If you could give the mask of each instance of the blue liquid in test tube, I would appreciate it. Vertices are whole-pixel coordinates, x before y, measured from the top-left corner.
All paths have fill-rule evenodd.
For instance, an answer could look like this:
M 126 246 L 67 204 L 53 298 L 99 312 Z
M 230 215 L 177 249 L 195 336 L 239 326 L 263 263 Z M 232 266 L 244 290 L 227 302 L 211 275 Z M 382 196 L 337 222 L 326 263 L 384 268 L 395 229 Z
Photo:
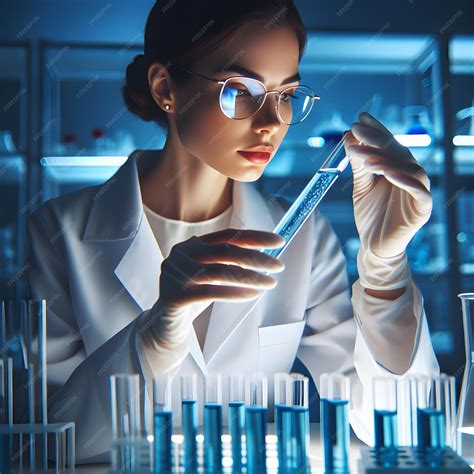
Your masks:
M 212 472 L 212 471 L 219 472 L 222 467 L 222 404 L 207 402 L 204 407 L 204 464 L 206 470 Z
M 307 438 L 309 434 L 309 408 L 300 406 L 293 406 L 291 410 L 292 438 L 293 445 L 292 448 L 292 452 L 294 463 L 294 468 L 299 469 L 307 465 Z
M 172 421 L 171 388 L 171 378 L 167 375 L 161 375 L 153 378 L 153 404 L 154 414 L 153 418 L 154 422 L 153 431 L 154 439 L 153 443 L 154 469 L 154 473 L 170 473 L 172 466 L 172 440 L 171 442 L 173 428 Z
M 265 472 L 266 467 L 266 450 L 265 439 L 267 431 L 267 408 L 262 406 L 246 406 L 246 419 L 245 423 L 246 427 L 247 457 L 247 472 L 260 473 Z
M 284 246 L 276 249 L 266 249 L 262 252 L 275 257 L 280 256 L 289 244 L 293 238 L 309 217 L 327 192 L 345 169 L 349 162 L 348 158 L 346 157 L 344 145 L 345 136 L 336 146 L 317 173 L 313 177 L 283 217 L 273 232 L 284 238 L 286 242 Z
M 397 432 L 397 411 L 381 410 L 375 410 L 374 415 L 375 448 L 394 448 L 398 445 L 397 440 L 398 437 Z
M 349 448 L 348 400 L 335 400 L 321 399 L 321 422 L 325 468 L 326 472 L 337 473 L 345 473 L 349 472 L 348 458 Z
M 335 373 L 331 374 L 321 374 L 319 381 L 319 385 L 321 416 L 321 438 L 323 446 L 324 468 L 326 472 L 336 473 L 340 474 L 349 472 L 349 411 L 350 389 L 349 378 L 341 374 Z
M 247 455 L 247 472 L 254 474 L 266 473 L 266 444 L 267 422 L 268 385 L 266 376 L 262 374 L 246 375 L 245 382 L 245 403 L 246 401 L 245 416 L 246 447 Z
M 279 467 L 282 468 L 288 468 L 287 454 L 291 449 L 291 422 L 288 421 L 291 419 L 291 407 L 285 404 L 278 404 L 274 406 L 275 410 L 275 433 L 278 438 L 277 443 L 277 448 Z M 288 417 L 283 424 L 283 416 Z M 286 432 L 282 432 L 284 428 Z
M 194 372 L 193 374 L 183 374 L 181 377 L 181 404 L 182 420 L 183 444 L 183 466 L 186 472 L 192 472 L 197 470 L 198 463 L 197 444 L 196 438 L 198 430 L 198 407 L 197 376 Z
M 182 400 L 182 423 L 184 455 L 183 465 L 186 471 L 191 470 L 195 470 L 197 467 L 197 451 L 196 436 L 198 431 L 197 408 L 197 400 Z
M 171 471 L 172 463 L 172 445 L 171 441 L 172 431 L 172 412 L 162 411 L 157 411 L 154 415 L 154 469 L 156 473 L 169 472 Z
M 417 409 L 417 426 L 418 448 L 421 449 L 440 449 L 445 447 L 445 418 L 442 411 L 427 407 L 429 408 Z
M 236 468 L 242 465 L 242 436 L 245 426 L 245 403 L 243 402 L 233 401 L 228 403 L 228 419 L 229 433 L 231 437 L 231 447 L 233 463 L 233 468 Z

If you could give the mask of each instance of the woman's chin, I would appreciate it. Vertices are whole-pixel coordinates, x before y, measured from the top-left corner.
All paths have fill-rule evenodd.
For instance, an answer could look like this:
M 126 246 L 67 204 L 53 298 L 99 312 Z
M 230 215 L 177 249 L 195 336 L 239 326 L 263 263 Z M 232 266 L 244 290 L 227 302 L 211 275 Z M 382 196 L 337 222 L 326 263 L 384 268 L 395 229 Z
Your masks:
M 264 167 L 259 167 L 259 170 L 256 166 L 255 168 L 249 168 L 245 170 L 238 170 L 230 177 L 236 181 L 245 182 L 255 182 L 260 178 L 264 171 Z

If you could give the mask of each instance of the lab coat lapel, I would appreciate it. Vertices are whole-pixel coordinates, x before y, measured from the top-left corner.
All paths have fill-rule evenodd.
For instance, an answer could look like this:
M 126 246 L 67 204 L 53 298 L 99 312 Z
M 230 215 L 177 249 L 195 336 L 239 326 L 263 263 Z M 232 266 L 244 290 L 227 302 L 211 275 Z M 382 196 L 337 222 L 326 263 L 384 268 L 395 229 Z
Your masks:
M 135 150 L 129 157 L 126 162 L 109 180 L 105 182 L 95 195 L 84 230 L 82 240 L 86 242 L 97 242 L 106 247 L 115 241 L 129 241 L 129 245 L 113 271 L 129 294 L 143 310 L 149 309 L 159 296 L 159 275 L 163 256 L 147 220 L 144 215 L 138 175 L 138 158 L 143 155 L 143 167 L 148 165 L 147 157 L 153 151 Z
M 250 184 L 235 181 L 233 188 L 233 212 L 230 223 L 230 228 L 271 231 L 275 228 L 276 223 L 270 212 L 268 204 L 260 193 Z M 218 302 L 214 303 L 205 340 L 203 352 L 205 361 L 209 365 L 222 347 L 229 339 L 237 328 L 245 320 L 248 311 L 255 302 L 250 301 L 240 303 Z
M 96 194 L 85 226 L 82 241 L 97 242 L 101 245 L 107 246 L 113 241 L 129 241 L 128 247 L 113 271 L 126 290 L 143 311 L 150 309 L 159 297 L 159 279 L 161 264 L 164 258 L 153 232 L 143 211 L 143 207 L 138 176 L 141 168 L 145 168 L 150 165 L 148 158 L 154 150 L 136 150 L 130 156 L 126 162 L 99 190 Z M 190 333 L 190 353 L 205 375 L 206 365 L 194 329 Z M 138 157 L 143 165 L 138 164 Z M 117 208 L 117 212 L 112 211 Z

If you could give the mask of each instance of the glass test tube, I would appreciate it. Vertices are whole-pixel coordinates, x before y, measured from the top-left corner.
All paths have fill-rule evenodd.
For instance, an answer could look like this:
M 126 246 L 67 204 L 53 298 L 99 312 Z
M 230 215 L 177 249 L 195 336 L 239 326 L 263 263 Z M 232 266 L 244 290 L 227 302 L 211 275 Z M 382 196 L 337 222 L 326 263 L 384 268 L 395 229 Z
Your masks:
M 181 375 L 181 389 L 182 411 L 182 430 L 184 438 L 184 456 L 183 465 L 186 470 L 196 470 L 198 464 L 197 455 L 197 446 L 196 437 L 198 433 L 198 405 L 197 382 L 197 374 Z
M 453 442 L 454 428 L 455 398 L 455 387 L 454 377 L 444 374 L 433 376 L 417 376 L 414 381 L 416 388 L 414 392 L 416 399 L 416 444 L 419 449 L 424 450 L 435 450 L 442 449 L 447 445 L 452 446 Z
M 222 468 L 222 378 L 220 374 L 213 374 L 207 376 L 205 380 L 205 393 L 204 416 L 204 462 L 205 470 L 219 472 Z
M 275 432 L 277 439 L 277 446 L 278 462 L 280 469 L 287 467 L 288 463 L 287 458 L 287 454 L 291 449 L 291 432 L 283 432 L 283 413 L 291 411 L 291 397 L 290 392 L 291 382 L 291 378 L 288 373 L 276 373 L 274 376 L 274 410 Z M 287 428 L 289 424 L 285 423 L 285 428 Z
M 229 434 L 231 437 L 231 448 L 233 464 L 232 465 L 233 469 L 236 470 L 242 467 L 242 436 L 244 432 L 245 424 L 245 376 L 241 375 L 230 375 L 228 382 L 229 394 L 228 401 L 228 426 Z
M 397 379 L 389 377 L 373 377 L 373 384 L 374 421 L 374 447 L 381 450 L 384 449 L 391 450 L 398 446 L 397 406 Z
M 291 410 L 283 413 L 283 432 L 291 434 L 290 450 L 287 454 L 287 468 L 299 470 L 307 466 L 307 460 L 309 445 L 309 417 L 308 394 L 308 378 L 300 374 L 295 373 L 290 375 Z
M 265 253 L 276 257 L 280 256 L 303 225 L 318 205 L 324 196 L 342 173 L 349 163 L 349 160 L 346 155 L 344 145 L 346 134 L 335 147 L 321 167 L 309 182 L 282 218 L 276 227 L 273 232 L 278 234 L 285 239 L 285 243 L 283 247 L 275 249 L 268 249 L 262 251 Z
M 111 390 L 112 432 L 113 449 L 112 450 L 112 470 L 133 471 L 138 466 L 139 460 L 139 453 L 134 441 L 141 436 L 141 428 L 139 374 L 115 374 L 110 376 Z
M 44 427 L 47 423 L 47 374 L 46 351 L 46 300 L 27 300 L 27 317 L 24 322 L 25 326 L 22 331 L 24 338 L 22 344 L 26 349 L 25 365 L 27 368 L 28 386 L 30 392 L 28 396 L 30 407 L 29 405 L 30 421 L 36 423 L 42 423 Z
M 258 473 L 265 472 L 266 468 L 266 445 L 267 423 L 267 407 L 268 397 L 267 378 L 261 374 L 250 375 L 245 378 L 245 395 L 246 407 L 245 424 L 246 440 L 247 462 L 247 472 Z
M 13 424 L 13 362 L 12 358 L 0 358 L 0 424 L 9 425 L 9 433 L 0 434 L 0 472 L 10 472 L 12 467 L 13 441 L 13 434 L 11 429 Z
M 323 448 L 323 452 L 325 471 L 337 474 L 346 474 L 349 470 L 349 431 L 348 408 L 350 396 L 350 392 L 349 379 L 341 374 L 322 374 L 320 377 L 320 397 L 321 419 L 321 437 Z
M 169 376 L 164 375 L 153 378 L 153 403 L 154 423 L 153 428 L 154 438 L 153 442 L 154 450 L 154 473 L 170 472 L 172 467 L 172 417 L 171 394 L 171 380 Z

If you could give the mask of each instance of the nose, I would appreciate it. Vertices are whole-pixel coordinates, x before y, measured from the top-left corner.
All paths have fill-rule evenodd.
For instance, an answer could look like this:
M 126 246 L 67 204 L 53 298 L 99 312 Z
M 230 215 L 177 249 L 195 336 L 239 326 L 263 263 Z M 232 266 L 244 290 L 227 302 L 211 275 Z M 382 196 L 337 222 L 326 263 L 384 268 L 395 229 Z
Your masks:
M 258 133 L 264 133 L 266 132 L 272 135 L 276 133 L 280 127 L 281 123 L 278 117 L 277 110 L 277 95 L 270 92 L 267 96 L 262 106 L 258 111 L 252 118 L 253 121 L 252 126 L 253 130 Z

